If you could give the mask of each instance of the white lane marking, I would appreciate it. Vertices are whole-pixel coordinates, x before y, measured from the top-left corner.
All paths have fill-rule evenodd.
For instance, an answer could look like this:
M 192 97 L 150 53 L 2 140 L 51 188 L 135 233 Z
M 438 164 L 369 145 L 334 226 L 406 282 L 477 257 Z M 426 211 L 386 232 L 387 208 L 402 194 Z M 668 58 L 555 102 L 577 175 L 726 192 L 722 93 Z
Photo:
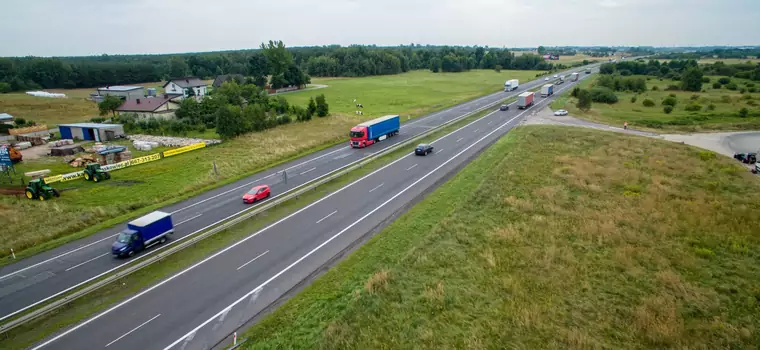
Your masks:
M 408 171 L 418 166 L 418 164 L 415 164 L 410 167 L 406 169 Z
M 316 224 L 318 224 L 330 217 L 336 213 L 337 213 L 337 210 L 334 211 L 317 221 Z
M 489 121 L 487 124 L 487 125 L 491 125 L 493 121 Z
M 345 158 L 351 155 L 349 154 L 351 153 L 345 153 L 347 154 L 340 155 L 333 158 L 333 160 L 337 160 Z
M 480 130 L 478 129 L 477 129 L 472 132 L 475 133 L 476 133 Z
M 94 258 L 90 259 L 78 264 L 71 267 L 65 270 L 67 272 L 74 269 L 87 263 L 95 260 L 102 257 L 111 254 L 109 253 L 104 253 L 106 254 L 102 254 Z
M 465 138 L 460 138 L 456 140 L 457 143 L 463 140 Z
M 255 237 L 273 227 L 310 208 L 354 185 L 373 175 L 414 154 L 415 153 L 411 152 L 406 155 L 401 157 L 390 163 L 331 193 L 285 217 L 267 226 L 247 237 L 242 239 L 210 256 L 152 286 L 93 317 L 86 320 L 70 328 L 65 331 L 33 348 L 35 350 L 42 348 L 94 321 L 111 312 L 175 279 L 216 257 Z M 98 278 L 118 268 L 116 267 L 77 285 L 50 297 L 3 317 L 6 318 L 23 311 L 38 304 L 48 300 L 53 297 L 59 295 L 90 281 Z M 433 144 L 450 136 L 490 116 L 499 111 L 497 108 L 492 112 L 465 125 L 431 142 Z M 182 337 L 183 340 L 193 333 L 212 320 L 209 320 L 191 332 Z M 507 122 L 508 123 L 532 109 L 527 109 L 522 113 Z M 133 259 L 132 262 L 136 261 L 149 255 L 149 254 L 138 256 L 138 259 Z M 176 243 L 188 235 L 173 241 Z M 199 230 L 203 230 L 215 224 L 212 224 Z M 176 345 L 181 339 L 171 345 L 170 347 Z M 485 136 L 484 138 L 493 133 L 498 128 Z M 543 103 L 543 101 L 536 103 L 536 105 Z M 344 168 L 353 164 L 353 163 L 344 166 Z M 316 181 L 318 178 L 311 181 Z M 239 213 L 230 216 L 234 216 Z
M 312 168 L 300 173 L 299 175 L 303 175 L 310 172 L 317 169 L 316 168 L 315 166 L 314 168 Z
M 251 260 L 249 261 L 237 268 L 237 270 L 239 270 L 251 263 L 255 261 L 256 260 L 269 252 L 269 250 L 268 250 L 264 252 L 255 257 Z
M 163 349 L 166 350 L 171 349 L 190 335 L 195 333 L 200 329 L 217 318 L 227 309 L 232 307 L 262 289 L 272 281 L 289 270 L 308 257 L 371 215 L 407 191 L 412 188 L 432 174 L 436 172 L 462 154 L 503 127 L 507 125 L 527 112 L 526 111 L 514 117 L 476 141 L 434 169 L 418 179 L 414 182 L 387 200 L 328 239 L 295 261 L 273 276 L 268 279 L 248 293 L 243 296 L 218 313 L 213 316 L 168 346 Z M 497 112 L 495 111 L 488 115 Z
M 443 152 L 444 149 L 440 149 L 435 152 L 437 154 Z
M 175 223 L 175 227 L 199 217 L 203 215 L 201 213 L 190 218 L 184 220 L 176 224 Z
M 157 315 L 141 324 L 140 325 L 121 336 L 106 345 L 105 347 L 107 347 L 127 336 L 143 326 L 162 315 L 160 314 Z
M 378 189 L 384 185 L 384 183 L 381 183 L 381 184 L 377 186 L 370 190 L 369 191 L 370 193 Z

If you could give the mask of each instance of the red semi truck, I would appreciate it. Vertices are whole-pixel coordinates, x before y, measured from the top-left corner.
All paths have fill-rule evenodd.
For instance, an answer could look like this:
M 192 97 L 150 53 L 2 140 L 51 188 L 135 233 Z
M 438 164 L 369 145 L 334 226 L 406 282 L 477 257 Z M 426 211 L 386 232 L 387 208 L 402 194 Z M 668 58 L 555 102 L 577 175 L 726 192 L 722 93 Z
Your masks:
M 532 92 L 524 92 L 517 96 L 519 97 L 518 98 L 517 105 L 519 109 L 524 109 L 531 106 L 533 104 L 534 100 L 534 93 Z
M 354 127 L 350 131 L 350 146 L 353 148 L 362 148 L 383 140 L 387 138 L 398 134 L 400 127 L 400 117 L 397 115 L 388 115 L 383 117 L 377 118 L 360 124 Z

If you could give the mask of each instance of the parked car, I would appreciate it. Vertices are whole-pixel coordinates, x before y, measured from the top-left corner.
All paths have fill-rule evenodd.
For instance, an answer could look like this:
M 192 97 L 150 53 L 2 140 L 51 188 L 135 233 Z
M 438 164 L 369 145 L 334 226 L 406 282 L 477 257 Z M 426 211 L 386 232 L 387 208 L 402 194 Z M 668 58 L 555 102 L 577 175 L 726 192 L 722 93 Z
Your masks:
M 555 111 L 554 114 L 556 116 L 564 116 L 568 115 L 568 111 L 560 109 L 560 110 Z
M 428 144 L 421 144 L 416 147 L 415 152 L 416 155 L 426 155 L 433 152 L 433 146 Z
M 267 185 L 260 185 L 252 188 L 248 192 L 244 194 L 243 198 L 243 202 L 249 204 L 254 203 L 257 201 L 265 199 L 270 197 L 271 193 L 270 187 Z
M 499 109 L 501 110 L 499 111 L 505 111 L 509 109 L 509 105 L 505 104 L 502 104 Z

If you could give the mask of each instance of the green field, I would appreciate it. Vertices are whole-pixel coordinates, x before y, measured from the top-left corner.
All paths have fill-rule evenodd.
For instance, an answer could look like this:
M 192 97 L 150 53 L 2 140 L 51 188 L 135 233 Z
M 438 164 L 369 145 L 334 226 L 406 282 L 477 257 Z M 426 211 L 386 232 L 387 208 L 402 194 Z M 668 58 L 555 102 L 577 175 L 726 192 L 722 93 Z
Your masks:
M 760 83 L 743 79 L 731 78 L 731 81 L 737 83 L 739 89 L 734 91 L 728 90 L 725 86 L 719 89 L 714 89 L 711 84 L 722 77 L 710 76 L 711 82 L 702 85 L 705 92 L 665 91 L 669 85 L 679 85 L 678 81 L 648 77 L 647 86 L 649 91 L 639 94 L 628 92 L 616 92 L 620 100 L 614 104 L 594 103 L 591 110 L 584 112 L 575 107 L 576 100 L 568 97 L 569 91 L 565 93 L 550 106 L 554 109 L 566 109 L 573 116 L 611 125 L 621 126 L 626 121 L 633 127 L 661 132 L 692 132 L 718 130 L 760 130 L 760 117 L 752 115 L 760 112 L 760 92 L 740 94 L 740 88 L 748 89 L 747 84 L 754 85 L 755 89 L 760 90 Z M 664 113 L 661 101 L 673 93 L 677 99 L 677 104 L 670 114 Z M 580 84 L 584 89 L 593 86 L 595 79 L 587 79 Z M 742 118 L 737 113 L 742 108 L 747 108 L 749 112 L 748 117 Z M 655 107 L 645 107 L 642 102 L 648 98 L 655 102 Z M 686 107 L 695 104 L 701 107 L 699 111 L 689 111 Z M 715 110 L 708 110 L 709 105 L 714 105 Z M 655 85 L 659 91 L 651 90 Z M 636 95 L 636 102 L 630 101 Z
M 548 126 L 516 128 L 440 188 L 243 335 L 246 349 L 363 349 L 386 348 L 421 349 L 479 349 L 502 348 L 533 349 L 756 348 L 760 341 L 760 239 L 755 228 L 760 227 L 760 182 L 735 161 L 680 144 L 594 130 Z
M 9 229 L 0 232 L 0 256 L 8 256 L 12 247 L 19 255 L 30 254 L 93 233 L 98 230 L 197 193 L 235 180 L 287 160 L 347 140 L 347 131 L 358 122 L 387 113 L 394 113 L 413 118 L 489 93 L 500 90 L 505 79 L 516 77 L 524 81 L 535 75 L 536 71 L 501 72 L 479 71 L 451 74 L 436 74 L 420 71 L 399 75 L 349 79 L 326 79 L 330 87 L 318 90 L 284 95 L 295 103 L 305 103 L 309 96 L 324 92 L 330 105 L 332 117 L 318 118 L 305 123 L 293 123 L 262 132 L 245 135 L 217 146 L 118 171 L 112 173 L 113 179 L 105 183 L 95 184 L 78 180 L 54 185 L 63 195 L 53 201 L 41 202 L 6 196 L 0 196 L 0 225 Z M 24 162 L 17 169 L 21 172 L 43 169 L 66 172 L 75 170 L 59 162 L 43 161 Z M 365 97 L 365 114 L 361 117 L 354 115 L 351 101 L 358 94 Z M 218 176 L 212 172 L 214 161 L 219 172 Z

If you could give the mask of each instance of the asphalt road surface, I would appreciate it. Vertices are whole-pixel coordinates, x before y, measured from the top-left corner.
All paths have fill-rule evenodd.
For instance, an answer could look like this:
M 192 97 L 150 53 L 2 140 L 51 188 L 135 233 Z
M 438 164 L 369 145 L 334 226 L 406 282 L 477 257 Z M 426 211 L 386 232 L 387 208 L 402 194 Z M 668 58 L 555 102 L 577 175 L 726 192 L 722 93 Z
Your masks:
M 99 314 L 41 343 L 35 348 L 76 349 L 206 349 L 212 347 L 365 234 L 383 225 L 405 206 L 434 187 L 519 123 L 527 114 L 547 103 L 551 98 L 536 97 L 536 105 L 526 110 L 520 110 L 513 104 L 508 112 L 496 110 L 433 142 L 435 152 L 427 156 L 415 156 L 412 152 L 310 204 Z M 413 126 L 407 125 L 398 139 L 361 150 L 335 148 L 310 157 L 314 161 L 294 167 L 292 173 L 314 176 L 361 157 L 426 128 L 512 94 L 500 92 L 417 121 Z M 185 234 L 206 224 L 243 208 L 239 203 L 239 189 L 215 198 L 235 185 L 206 195 L 210 200 L 185 211 L 176 211 L 176 221 L 190 220 L 184 225 Z M 104 257 L 97 263 L 88 263 L 75 270 L 97 273 L 99 266 L 114 261 Z M 568 82 L 559 86 L 557 93 L 571 87 L 573 83 Z M 298 183 L 299 176 L 288 178 L 288 187 Z M 214 215 L 214 219 L 190 219 L 199 213 L 203 217 Z M 543 79 L 539 82 L 521 86 L 521 90 L 544 83 Z M 288 188 L 283 184 L 275 188 L 276 192 Z M 95 256 L 106 248 L 102 247 L 94 252 Z

